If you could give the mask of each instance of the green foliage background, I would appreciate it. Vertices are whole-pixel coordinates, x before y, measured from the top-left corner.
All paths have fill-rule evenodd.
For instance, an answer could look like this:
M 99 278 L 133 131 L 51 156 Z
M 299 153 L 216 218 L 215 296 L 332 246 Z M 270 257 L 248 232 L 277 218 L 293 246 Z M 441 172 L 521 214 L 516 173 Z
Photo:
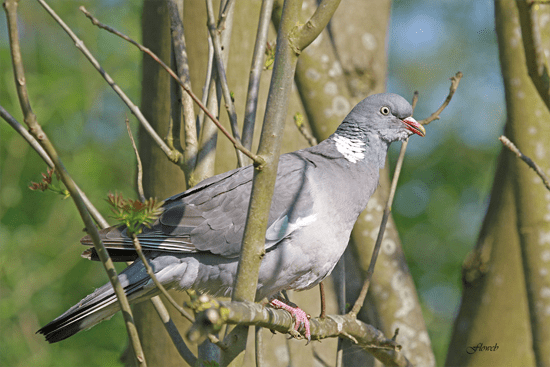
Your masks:
M 421 97 L 415 117 L 423 118 L 436 109 L 447 93 L 449 77 L 460 69 L 466 75 L 449 109 L 427 129 L 426 139 L 412 138 L 394 208 L 394 215 L 424 308 L 426 320 L 439 364 L 443 363 L 453 318 L 460 298 L 460 265 L 473 245 L 485 210 L 499 146 L 496 139 L 503 123 L 502 91 L 487 91 L 487 68 L 498 74 L 498 60 L 492 24 L 487 24 L 487 32 L 477 36 L 463 32 L 476 32 L 475 27 L 469 27 L 463 9 L 448 3 L 434 8 L 429 1 L 403 2 L 394 3 L 390 36 L 389 90 L 407 96 L 419 88 Z M 72 202 L 48 193 L 27 190 L 30 181 L 39 181 L 47 166 L 3 120 L 0 127 L 0 366 L 96 366 L 116 365 L 127 340 L 120 315 L 62 343 L 47 345 L 36 331 L 107 280 L 101 265 L 80 259 L 83 225 Z M 58 149 L 69 172 L 105 216 L 109 215 L 106 193 L 118 191 L 131 198 L 134 191 L 135 160 L 123 121 L 128 115 L 135 131 L 136 123 L 126 108 L 58 26 L 36 2 L 21 2 L 19 8 L 21 41 L 31 102 L 40 122 Z M 104 22 L 139 40 L 140 36 L 140 6 L 138 2 L 89 0 L 82 2 L 51 1 L 51 5 L 86 44 L 102 65 L 135 103 L 139 101 L 141 55 L 137 49 L 92 25 L 77 8 L 82 5 Z M 433 48 L 434 40 L 419 45 L 418 54 L 403 55 L 395 39 L 410 20 L 429 9 L 437 20 L 450 36 L 443 45 Z M 3 14 L 0 18 L 0 104 L 22 122 L 14 87 L 5 21 Z M 480 93 L 497 93 L 487 102 L 476 96 Z M 467 139 L 468 135 L 478 136 L 477 143 Z

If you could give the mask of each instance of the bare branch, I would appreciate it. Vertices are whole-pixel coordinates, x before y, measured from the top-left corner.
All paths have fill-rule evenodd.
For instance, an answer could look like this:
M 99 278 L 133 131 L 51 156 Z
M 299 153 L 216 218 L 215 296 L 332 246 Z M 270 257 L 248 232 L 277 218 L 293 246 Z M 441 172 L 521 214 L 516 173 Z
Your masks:
M 159 296 L 156 296 L 150 299 L 153 304 L 158 314 L 173 342 L 181 357 L 191 366 L 196 366 L 197 358 L 193 354 L 188 348 L 171 318 L 164 304 L 161 300 Z
M 260 12 L 260 16 L 255 44 L 254 49 L 250 74 L 245 111 L 242 134 L 242 144 L 250 150 L 252 145 L 258 100 L 259 88 L 261 76 L 263 69 L 263 61 L 267 43 L 267 38 L 273 6 L 274 0 L 263 0 Z
M 265 162 L 259 157 L 247 149 L 238 141 L 224 128 L 216 117 L 212 114 L 210 112 L 198 98 L 177 76 L 170 68 L 151 51 L 147 48 L 138 43 L 127 36 L 101 23 L 95 18 L 81 5 L 80 9 L 87 17 L 91 19 L 93 24 L 110 32 L 120 37 L 136 46 L 141 51 L 145 53 L 151 57 L 168 72 L 171 77 L 175 79 L 182 88 L 190 95 L 193 100 L 205 113 L 231 142 L 232 142 L 235 147 L 251 159 L 253 160 L 256 165 L 262 166 Z M 170 150 L 167 145 L 163 142 L 169 152 Z M 175 162 L 171 156 L 168 157 Z M 38 0 L 39 2 L 43 2 L 43 0 Z
M 53 162 L 49 156 L 34 137 L 11 115 L 0 105 L 0 116 L 3 118 L 24 138 L 46 163 L 50 168 L 54 168 L 55 166 Z M 75 183 L 77 189 L 93 219 L 101 228 L 105 228 L 109 226 L 108 222 L 103 217 L 99 211 L 95 207 L 85 194 Z
M 307 141 L 310 146 L 314 146 L 318 144 L 317 139 L 313 135 L 311 131 L 305 124 L 303 115 L 300 113 L 296 113 L 294 116 L 294 120 L 295 124 L 299 131 L 302 135 Z
M 408 142 L 408 138 L 402 144 L 398 160 L 397 161 L 392 181 L 389 195 L 383 215 L 380 227 L 369 266 L 363 286 L 359 296 L 356 301 L 350 313 L 354 317 L 356 317 L 364 303 L 365 298 L 367 294 L 374 271 L 375 266 L 380 249 L 388 219 L 390 215 L 397 184 L 404 159 Z M 421 123 L 425 125 L 436 119 L 439 119 L 439 114 L 444 110 L 451 100 L 455 92 L 462 77 L 462 73 L 458 72 L 455 76 L 451 77 L 451 85 L 449 93 L 442 106 L 427 119 L 421 121 Z M 412 102 L 413 112 L 418 100 L 418 92 L 415 90 Z
M 296 28 L 293 33 L 295 52 L 299 53 L 305 49 L 310 43 L 314 41 L 317 37 L 327 25 L 340 3 L 340 0 L 322 0 L 312 17 L 303 25 Z
M 448 95 L 443 103 L 438 110 L 433 113 L 427 118 L 420 121 L 419 120 L 419 124 L 426 125 L 435 120 L 440 119 L 439 115 L 447 106 L 450 102 L 456 90 L 463 75 L 462 72 L 457 72 L 456 75 L 450 78 L 451 82 L 450 90 Z
M 212 78 L 213 65 L 214 59 L 214 50 L 211 38 L 208 36 L 208 59 L 206 69 L 206 74 L 204 84 L 202 90 L 202 98 L 201 102 L 208 107 L 210 92 L 210 86 Z M 205 114 L 204 110 L 200 109 L 197 119 L 197 130 L 202 132 L 202 127 L 204 123 Z
M 225 106 L 230 120 L 230 125 L 232 130 L 233 136 L 236 141 L 240 142 L 240 137 L 238 129 L 237 116 L 234 104 L 232 99 L 227 80 L 224 63 L 222 57 L 222 49 L 220 37 L 218 30 L 215 24 L 215 19 L 213 7 L 211 0 L 206 0 L 207 15 L 208 19 L 207 23 L 209 32 L 213 43 L 214 55 L 214 59 L 216 63 L 217 79 L 219 80 L 225 102 Z M 241 168 L 244 164 L 244 158 L 242 154 L 239 150 L 236 149 L 238 164 Z M 228 9 L 231 11 L 232 7 Z
M 190 178 L 194 169 L 198 150 L 198 140 L 193 101 L 188 93 L 182 93 L 181 98 L 181 104 L 183 108 L 183 115 L 184 121 L 183 125 L 185 140 L 183 152 L 184 156 L 183 163 L 183 168 L 186 175 L 187 186 L 190 186 Z M 171 33 L 177 73 L 181 81 L 191 90 L 189 69 L 184 32 L 183 24 L 179 15 L 178 5 L 172 0 L 167 0 L 168 8 L 171 21 Z M 178 86 L 175 88 L 182 88 Z
M 128 118 L 126 118 L 125 121 L 127 128 L 128 134 L 130 138 L 132 146 L 136 156 L 137 164 L 137 188 L 140 199 L 144 203 L 146 200 L 143 188 L 143 169 L 142 164 L 134 138 L 131 129 Z
M 531 168 L 535 171 L 538 176 L 542 179 L 543 183 L 548 190 L 550 190 L 550 183 L 548 178 L 542 169 L 530 158 L 526 156 L 516 147 L 514 143 L 509 140 L 506 136 L 502 135 L 499 138 L 503 145 L 518 156 L 522 160 Z
M 263 125 L 258 154 L 264 158 L 266 163 L 262 170 L 256 169 L 254 173 L 252 190 L 243 239 L 241 252 L 234 289 L 232 295 L 234 301 L 254 300 L 255 296 L 261 259 L 265 251 L 264 243 L 268 216 L 276 178 L 281 143 L 290 89 L 297 62 L 297 55 L 293 52 L 290 43 L 289 36 L 297 21 L 301 8 L 301 0 L 290 0 L 285 2 L 281 23 L 278 34 L 276 55 Z
M 99 63 L 87 48 L 83 42 L 76 35 L 63 21 L 44 0 L 37 0 L 44 8 L 58 23 L 74 42 L 76 46 L 86 57 L 128 107 L 132 113 L 136 116 L 144 128 L 149 134 L 155 142 L 167 156 L 172 161 L 177 162 L 179 159 L 180 153 L 176 151 L 172 151 L 154 130 L 138 108 L 114 81 L 110 75 L 101 67 Z
M 220 32 L 224 30 L 225 28 L 225 24 L 228 18 L 230 13 L 234 7 L 233 6 L 234 0 L 226 0 L 226 1 L 223 7 L 220 12 L 218 21 L 217 28 Z
M 398 180 L 402 166 L 406 149 L 408 143 L 408 139 L 402 143 L 399 157 L 395 169 L 392 181 L 389 195 L 383 215 L 380 227 L 367 273 L 366 274 L 364 283 L 361 291 L 352 309 L 349 314 L 355 317 L 363 305 L 374 273 L 374 269 L 381 246 L 388 219 L 391 213 L 391 210 Z
M 132 239 L 134 247 L 144 265 L 148 275 L 150 276 L 156 286 L 169 301 L 176 310 L 184 317 L 193 323 L 194 320 L 192 316 L 180 306 L 175 301 L 164 287 L 158 280 L 156 276 L 143 253 L 141 246 L 137 237 L 135 234 L 132 234 Z
M 120 305 L 129 337 L 139 366 L 146 366 L 145 357 L 143 353 L 129 303 L 122 286 L 118 278 L 116 270 L 112 261 L 100 238 L 98 231 L 78 191 L 74 182 L 66 170 L 55 148 L 37 121 L 36 115 L 32 111 L 26 87 L 24 70 L 19 43 L 17 21 L 17 1 L 7 0 L 4 4 L 8 22 L 11 55 L 18 95 L 25 122 L 29 128 L 29 131 L 40 144 L 46 153 L 51 159 L 60 177 L 71 196 L 93 241 L 94 246 L 107 273 Z

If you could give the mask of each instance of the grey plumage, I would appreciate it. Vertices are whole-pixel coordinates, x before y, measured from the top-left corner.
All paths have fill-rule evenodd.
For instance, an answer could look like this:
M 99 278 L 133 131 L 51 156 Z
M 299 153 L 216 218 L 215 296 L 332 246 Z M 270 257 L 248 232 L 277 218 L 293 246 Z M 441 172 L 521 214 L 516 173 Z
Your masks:
M 318 145 L 281 156 L 269 218 L 265 244 L 266 254 L 261 264 L 256 299 L 261 299 L 286 289 L 304 290 L 313 287 L 329 274 L 346 248 L 353 225 L 378 185 L 379 170 L 384 164 L 390 142 L 405 139 L 414 132 L 424 137 L 424 129 L 411 118 L 412 108 L 406 100 L 396 94 L 379 94 L 368 97 L 354 107 L 333 135 Z M 252 184 L 253 168 L 249 166 L 227 172 L 208 179 L 191 189 L 167 199 L 163 207 L 163 212 L 151 228 L 146 228 L 138 237 L 157 277 L 167 288 L 180 289 L 191 288 L 214 295 L 230 295 L 237 266 Z M 57 342 L 112 316 L 120 308 L 110 284 L 106 284 L 38 331 L 50 342 Z M 143 264 L 138 260 L 118 275 L 131 302 L 140 302 L 155 295 L 159 292 L 146 274 Z M 135 258 L 135 252 L 123 226 L 109 228 L 100 232 L 104 244 L 118 261 Z M 91 245 L 90 237 L 84 237 L 81 243 Z M 85 253 L 94 260 L 94 249 Z

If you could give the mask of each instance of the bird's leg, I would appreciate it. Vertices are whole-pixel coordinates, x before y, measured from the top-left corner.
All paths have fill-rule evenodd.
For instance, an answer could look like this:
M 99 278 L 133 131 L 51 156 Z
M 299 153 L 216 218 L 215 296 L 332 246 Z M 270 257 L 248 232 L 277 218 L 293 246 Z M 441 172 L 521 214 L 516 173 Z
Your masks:
M 320 318 L 325 318 L 326 316 L 326 310 L 325 293 L 324 284 L 322 280 L 319 284 L 320 295 L 321 307 Z
M 291 302 L 287 299 L 283 301 L 280 296 L 276 296 L 268 302 L 272 307 L 286 310 L 292 315 L 295 320 L 294 330 L 298 331 L 301 326 L 303 326 L 305 330 L 304 334 L 308 341 L 308 344 L 311 340 L 311 336 L 309 319 L 310 317 L 307 313 Z M 286 297 L 286 291 L 285 294 Z

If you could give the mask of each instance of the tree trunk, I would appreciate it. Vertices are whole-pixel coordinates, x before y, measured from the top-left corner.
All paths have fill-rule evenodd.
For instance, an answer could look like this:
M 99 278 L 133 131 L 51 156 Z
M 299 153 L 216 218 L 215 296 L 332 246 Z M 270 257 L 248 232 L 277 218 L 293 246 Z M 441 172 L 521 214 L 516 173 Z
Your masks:
M 168 160 L 165 155 L 154 143 L 146 132 L 140 126 L 139 135 L 139 151 L 143 166 L 143 184 L 146 197 L 155 197 L 163 199 L 186 189 L 184 174 L 179 167 Z M 167 333 L 151 302 L 147 301 L 134 305 L 134 315 L 147 362 L 149 366 L 182 366 L 182 360 Z M 144 115 L 161 137 L 166 136 L 170 119 L 170 79 L 168 74 L 153 60 L 144 53 L 142 71 L 142 86 L 141 108 Z M 149 48 L 167 64 L 170 65 L 171 49 L 170 22 L 165 1 L 147 0 L 143 3 L 142 18 L 142 32 L 143 44 Z M 175 324 L 182 333 L 189 328 L 189 324 L 166 300 L 165 303 Z M 171 295 L 181 305 L 184 301 L 184 293 L 171 291 Z M 132 365 L 133 361 L 126 361 L 127 365 Z
M 547 235 L 550 231 L 549 206 L 550 196 L 536 174 L 506 148 L 501 153 L 494 181 L 490 204 L 477 245 L 465 262 L 463 269 L 464 290 L 459 314 L 455 322 L 452 338 L 447 357 L 447 365 L 460 366 L 487 366 L 492 365 L 550 366 L 550 295 L 550 274 L 547 269 L 547 264 L 550 259 L 550 242 Z M 501 67 L 504 80 L 507 111 L 506 135 L 514 142 L 522 152 L 539 163 L 544 171 L 548 171 L 550 154 L 546 147 L 550 132 L 550 115 L 528 75 L 519 20 L 518 3 L 512 0 L 495 1 L 495 12 Z M 548 32 L 542 32 L 544 46 L 548 49 L 549 43 Z M 494 351 L 475 349 L 481 343 L 486 347 L 499 347 Z

